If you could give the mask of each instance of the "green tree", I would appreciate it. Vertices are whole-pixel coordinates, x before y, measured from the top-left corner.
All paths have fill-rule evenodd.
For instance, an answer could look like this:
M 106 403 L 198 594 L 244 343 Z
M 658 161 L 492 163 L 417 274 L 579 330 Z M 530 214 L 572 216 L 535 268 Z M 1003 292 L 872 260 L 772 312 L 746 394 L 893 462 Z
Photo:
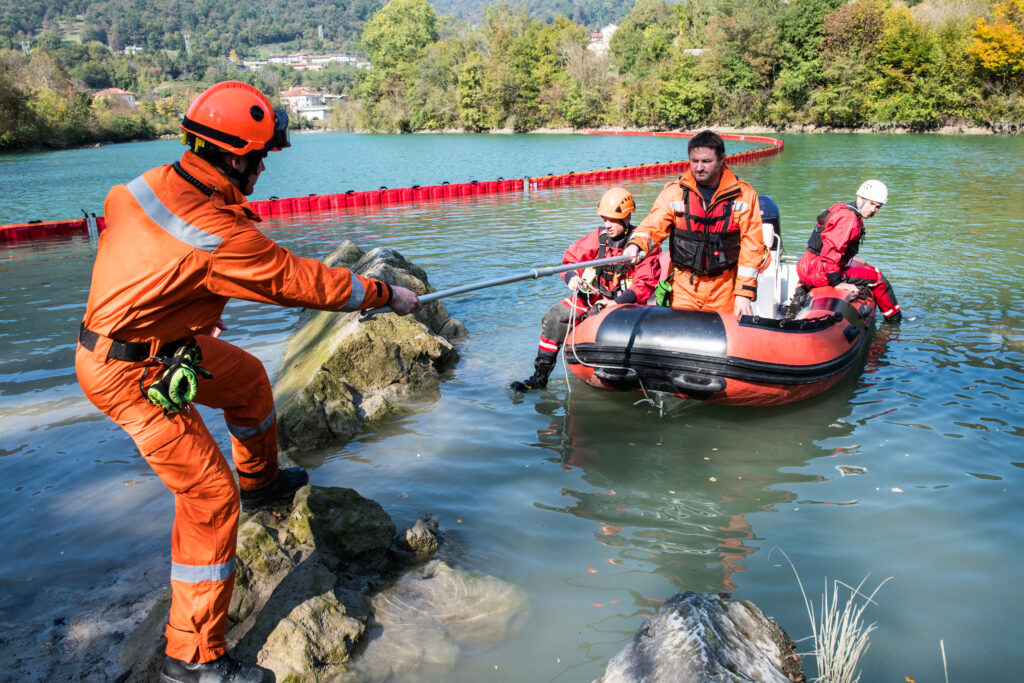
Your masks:
M 375 69 L 387 70 L 401 68 L 415 63 L 423 57 L 428 46 L 437 39 L 437 18 L 432 6 L 425 0 L 390 0 L 385 6 L 375 13 L 367 23 L 361 41 Z
M 14 149 L 35 144 L 39 141 L 40 135 L 38 118 L 30 105 L 30 94 L 18 85 L 18 75 L 17 66 L 20 66 L 21 59 L 17 54 L 11 51 L 0 50 L 0 150 Z
M 654 111 L 661 126 L 676 128 L 691 128 L 708 120 L 715 100 L 715 93 L 710 84 L 695 77 L 695 62 L 691 59 L 685 61 L 676 68 L 670 77 L 663 81 L 654 100 Z
M 461 124 L 465 129 L 475 132 L 485 130 L 487 126 L 483 85 L 483 63 L 479 53 L 474 52 L 470 54 L 465 64 L 458 75 L 456 90 L 458 102 L 458 113 Z
M 827 16 L 823 22 L 822 57 L 825 66 L 821 78 L 821 86 L 813 91 L 807 105 L 809 121 L 819 125 L 845 127 L 861 126 L 872 120 L 871 83 L 874 77 L 874 63 L 886 25 L 885 14 L 889 6 L 888 0 L 855 0 Z
M 678 5 L 671 5 L 663 0 L 639 0 L 613 35 L 610 42 L 610 49 L 616 60 L 622 73 L 635 73 L 642 76 L 667 58 L 675 40 L 679 34 L 679 20 Z

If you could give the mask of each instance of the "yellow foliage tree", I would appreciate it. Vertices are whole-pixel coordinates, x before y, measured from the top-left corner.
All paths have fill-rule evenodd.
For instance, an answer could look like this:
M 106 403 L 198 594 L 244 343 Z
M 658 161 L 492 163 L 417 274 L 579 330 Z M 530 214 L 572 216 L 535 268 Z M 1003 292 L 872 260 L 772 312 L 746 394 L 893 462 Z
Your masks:
M 976 26 L 973 31 L 974 43 L 967 51 L 984 68 L 1004 80 L 1015 78 L 1024 78 L 1024 0 L 1006 0 L 994 4 L 991 23 L 983 17 L 978 18 Z

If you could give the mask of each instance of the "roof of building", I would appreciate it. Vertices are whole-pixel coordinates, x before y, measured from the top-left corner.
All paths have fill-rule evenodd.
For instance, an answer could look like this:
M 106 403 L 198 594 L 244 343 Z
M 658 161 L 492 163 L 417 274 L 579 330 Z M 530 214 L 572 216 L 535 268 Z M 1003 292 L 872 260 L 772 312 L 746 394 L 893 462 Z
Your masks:
M 318 94 L 308 87 L 304 86 L 296 86 L 284 91 L 280 91 L 280 97 L 297 97 L 314 95 Z

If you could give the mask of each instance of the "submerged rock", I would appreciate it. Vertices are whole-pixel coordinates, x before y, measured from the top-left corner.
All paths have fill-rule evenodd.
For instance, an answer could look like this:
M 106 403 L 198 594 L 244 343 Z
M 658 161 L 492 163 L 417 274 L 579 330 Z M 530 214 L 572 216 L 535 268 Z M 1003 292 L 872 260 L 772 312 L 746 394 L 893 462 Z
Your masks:
M 397 411 L 412 408 L 418 401 L 437 398 L 441 373 L 455 365 L 458 355 L 451 342 L 467 335 L 464 325 L 449 317 L 443 304 L 435 300 L 410 317 L 384 313 L 366 321 L 360 312 L 347 313 L 319 312 L 303 316 L 304 322 L 291 338 L 274 385 L 277 410 L 279 444 L 283 452 L 314 449 L 350 439 L 367 422 L 382 419 Z M 354 272 L 411 289 L 421 295 L 431 291 L 424 271 L 390 248 L 377 248 L 365 254 L 348 240 L 324 260 L 328 265 L 350 267 Z
M 752 603 L 699 594 L 689 591 L 669 598 L 654 616 L 647 619 L 629 644 L 610 661 L 604 675 L 595 683 L 638 683 L 642 681 L 675 681 L 724 683 L 756 680 L 769 683 L 787 683 L 806 680 L 794 644 L 784 630 Z
M 229 611 L 227 640 L 234 657 L 273 669 L 278 681 L 377 680 L 424 665 L 451 667 L 463 643 L 496 641 L 519 628 L 526 609 L 526 595 L 518 588 L 493 577 L 470 573 L 430 558 L 438 547 L 438 521 L 426 518 L 398 534 L 392 520 L 379 504 L 345 488 L 306 486 L 297 493 L 291 509 L 282 506 L 243 517 L 240 525 L 234 590 Z M 162 633 L 169 609 L 169 595 L 165 596 L 131 639 L 133 646 L 126 649 L 124 681 L 151 681 L 159 670 L 164 644 Z M 408 566 L 410 558 L 428 561 L 427 565 Z
M 453 568 L 441 560 L 434 560 L 422 567 L 406 573 L 392 586 L 373 598 L 368 646 L 351 668 L 351 673 L 358 681 L 385 681 L 403 671 L 424 671 L 430 668 L 436 677 L 454 665 L 464 645 L 495 642 L 520 632 L 527 616 L 527 598 L 522 589 L 494 577 L 469 573 Z

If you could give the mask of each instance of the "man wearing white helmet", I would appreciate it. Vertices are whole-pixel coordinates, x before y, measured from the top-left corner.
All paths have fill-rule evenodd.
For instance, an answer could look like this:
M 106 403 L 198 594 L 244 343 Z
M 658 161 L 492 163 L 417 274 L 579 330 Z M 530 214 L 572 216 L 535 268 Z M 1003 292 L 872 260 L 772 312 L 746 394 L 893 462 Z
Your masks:
M 869 265 L 851 265 L 851 260 L 857 253 L 865 232 L 864 219 L 873 216 L 888 200 L 888 188 L 880 180 L 870 179 L 861 184 L 854 202 L 835 204 L 817 217 L 817 224 L 808 241 L 808 249 L 796 267 L 802 284 L 809 288 L 830 285 L 842 290 L 856 291 L 858 287 L 865 286 L 870 289 L 883 316 L 887 321 L 900 322 L 902 315 L 893 289 L 878 269 Z

